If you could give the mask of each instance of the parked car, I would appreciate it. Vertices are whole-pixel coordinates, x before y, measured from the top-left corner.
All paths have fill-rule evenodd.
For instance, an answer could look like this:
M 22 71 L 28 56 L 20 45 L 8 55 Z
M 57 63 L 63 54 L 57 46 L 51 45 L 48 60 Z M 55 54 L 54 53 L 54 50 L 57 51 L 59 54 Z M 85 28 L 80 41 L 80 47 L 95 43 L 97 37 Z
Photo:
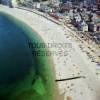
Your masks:
M 96 32 L 92 33 L 93 34 L 93 38 L 97 44 L 100 44 L 100 33 L 94 33 Z

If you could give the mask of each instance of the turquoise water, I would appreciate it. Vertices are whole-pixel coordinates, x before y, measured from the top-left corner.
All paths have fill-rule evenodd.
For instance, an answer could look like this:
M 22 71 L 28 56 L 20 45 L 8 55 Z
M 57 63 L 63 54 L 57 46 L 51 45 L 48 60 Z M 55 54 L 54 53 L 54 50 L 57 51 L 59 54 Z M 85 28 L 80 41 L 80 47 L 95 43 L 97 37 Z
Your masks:
M 26 24 L 21 22 L 18 20 L 13 18 L 13 17 L 3 13 L 0 13 L 0 100 L 2 99 L 3 100 L 53 100 L 54 96 L 54 83 L 52 69 L 53 64 L 51 60 L 51 58 L 43 56 L 33 56 L 32 53 L 33 49 L 37 49 L 35 48 L 31 48 L 29 47 L 29 43 L 38 43 L 42 42 L 43 44 L 42 38 L 35 34 L 38 34 L 32 30 Z M 45 51 L 47 49 L 45 48 L 39 48 L 41 51 L 41 49 Z

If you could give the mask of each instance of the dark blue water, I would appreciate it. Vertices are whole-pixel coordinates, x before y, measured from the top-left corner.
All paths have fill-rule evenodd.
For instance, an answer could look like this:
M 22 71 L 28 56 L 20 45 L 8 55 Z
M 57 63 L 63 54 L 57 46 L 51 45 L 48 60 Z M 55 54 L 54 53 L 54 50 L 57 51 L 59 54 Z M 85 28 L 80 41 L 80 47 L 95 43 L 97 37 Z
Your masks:
M 11 84 L 21 80 L 29 73 L 30 69 L 32 66 L 33 61 L 32 59 L 32 55 L 30 51 L 30 49 L 28 45 L 28 39 L 24 33 L 23 30 L 22 30 L 12 22 L 7 19 L 6 17 L 1 14 L 0 15 L 0 85 L 3 84 L 3 85 L 6 84 Z
M 55 83 L 53 76 L 53 69 L 52 71 L 53 62 L 52 62 L 50 57 L 42 56 L 35 56 L 32 54 L 34 50 L 38 50 L 47 51 L 47 48 L 31 48 L 29 47 L 29 43 L 33 43 L 31 44 L 38 43 L 44 43 L 44 42 L 39 35 L 35 32 L 27 25 L 23 22 L 19 21 L 19 20 L 14 18 L 14 17 L 4 13 L 0 13 L 0 100 L 57 100 L 54 98 L 55 92 L 55 87 L 54 89 Z

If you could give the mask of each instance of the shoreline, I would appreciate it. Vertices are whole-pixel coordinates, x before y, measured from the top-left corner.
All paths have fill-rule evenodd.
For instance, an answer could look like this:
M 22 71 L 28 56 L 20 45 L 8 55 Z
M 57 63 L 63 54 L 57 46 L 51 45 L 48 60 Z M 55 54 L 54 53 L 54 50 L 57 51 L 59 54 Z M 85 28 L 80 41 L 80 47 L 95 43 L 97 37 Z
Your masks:
M 52 61 L 50 57 L 48 56 L 49 57 L 44 56 L 40 57 L 42 56 L 36 56 L 36 59 L 35 56 L 33 56 L 33 58 L 35 61 L 32 66 L 34 67 L 35 65 L 35 68 L 34 68 L 36 72 L 37 77 L 36 81 L 39 80 L 41 80 L 41 77 L 44 84 L 43 84 L 45 87 L 47 92 L 47 96 L 46 93 L 44 99 L 46 100 L 47 97 L 48 99 L 49 100 L 49 98 L 53 98 L 55 93 L 55 87 L 52 67 L 54 66 Z M 37 43 L 42 43 L 40 42 L 44 43 L 44 41 L 40 38 L 42 37 L 37 36 L 39 35 L 35 33 L 29 26 L 13 17 L 14 16 L 11 16 L 8 14 L 4 12 L 0 12 L 1 17 L 2 16 L 9 21 L 9 24 L 11 21 L 14 27 L 14 25 L 20 29 L 18 30 L 23 30 L 24 34 L 26 35 L 28 39 L 27 41 L 30 41 L 34 43 L 36 42 Z M 11 95 L 12 94 L 10 99 L 13 98 L 15 98 L 17 93 L 18 94 L 21 92 L 19 91 L 23 91 L 23 89 L 28 87 L 29 90 L 29 84 L 31 85 L 32 84 L 34 87 L 34 81 L 33 83 L 28 83 L 30 82 L 35 79 L 34 78 L 33 74 L 34 76 L 33 72 L 34 74 L 34 70 L 32 68 L 30 71 L 30 74 L 27 75 L 25 79 L 24 77 L 24 80 L 17 83 L 17 82 L 14 84 L 8 87 L 10 87 L 10 89 L 8 88 L 7 90 L 11 90 L 13 89 L 13 85 L 14 85 L 15 89 L 14 87 L 14 92 L 11 91 Z M 46 46 L 45 48 L 40 48 L 39 50 L 47 51 L 45 50 L 47 50 Z M 24 92 L 22 92 L 22 95 L 24 95 Z M 24 87 L 24 85 L 25 83 L 26 84 L 25 86 L 27 87 Z M 29 48 L 32 50 L 35 50 L 31 48 Z M 20 90 L 16 90 L 19 88 L 20 88 Z M 4 88 L 5 90 L 6 91 L 6 88 Z M 28 93 L 31 93 L 31 89 L 30 92 Z M 27 42 L 26 44 L 28 45 Z M 24 30 L 23 28 L 24 26 Z M 33 77 L 32 79 L 32 75 Z M 20 96 L 21 98 L 21 95 Z

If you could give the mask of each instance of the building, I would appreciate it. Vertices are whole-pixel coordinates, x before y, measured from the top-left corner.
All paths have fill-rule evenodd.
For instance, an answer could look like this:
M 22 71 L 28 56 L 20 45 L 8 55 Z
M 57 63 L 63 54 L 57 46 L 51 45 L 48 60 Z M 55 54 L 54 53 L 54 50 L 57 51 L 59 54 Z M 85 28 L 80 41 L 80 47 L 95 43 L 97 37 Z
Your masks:
M 98 9 L 100 10 L 100 0 L 96 0 L 97 2 Z
M 12 7 L 12 0 L 1 0 L 0 3 L 4 5 L 9 5 L 7 6 Z
M 95 22 L 97 27 L 97 32 L 100 32 L 100 16 L 98 16 Z
M 1 0 L 1 3 L 5 5 L 8 5 L 9 4 L 9 0 Z
M 93 22 L 89 22 L 88 27 L 88 31 L 91 32 L 96 32 L 97 31 L 97 27 L 95 23 Z

